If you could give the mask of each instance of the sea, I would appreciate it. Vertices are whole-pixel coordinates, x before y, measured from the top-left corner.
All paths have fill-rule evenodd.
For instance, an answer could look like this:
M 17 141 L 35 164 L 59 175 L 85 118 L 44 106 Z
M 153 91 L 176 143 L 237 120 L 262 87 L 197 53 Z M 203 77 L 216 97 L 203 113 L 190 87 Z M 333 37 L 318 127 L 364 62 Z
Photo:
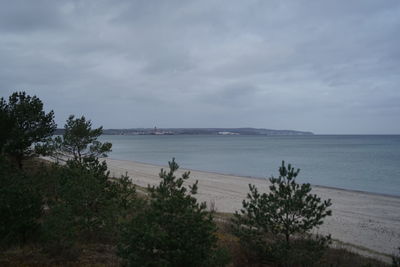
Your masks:
M 99 140 L 110 142 L 114 145 L 108 158 L 141 162 L 151 164 L 166 165 L 173 157 L 181 168 L 213 172 L 266 179 L 272 176 L 276 177 L 279 175 L 278 170 L 283 161 L 301 170 L 296 181 L 303 183 L 382 194 L 400 197 L 400 135 L 345 135 L 275 136 L 213 135 L 103 135 Z

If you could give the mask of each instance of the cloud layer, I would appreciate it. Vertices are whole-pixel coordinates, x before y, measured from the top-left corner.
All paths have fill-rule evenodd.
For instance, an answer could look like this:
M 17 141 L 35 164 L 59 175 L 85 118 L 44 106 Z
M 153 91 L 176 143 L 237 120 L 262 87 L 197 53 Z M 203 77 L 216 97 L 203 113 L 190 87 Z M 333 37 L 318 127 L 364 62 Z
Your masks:
M 99 1 L 15 1 L 0 1 L 0 96 L 6 97 L 15 90 L 24 90 L 31 94 L 36 94 L 45 102 L 46 108 L 55 110 L 57 123 L 61 127 L 69 114 L 84 115 L 106 128 L 151 127 L 254 127 L 307 130 L 319 133 L 400 133 L 400 18 L 400 2 L 396 0 L 322 1 L 252 1 L 213 0 L 195 1 Z

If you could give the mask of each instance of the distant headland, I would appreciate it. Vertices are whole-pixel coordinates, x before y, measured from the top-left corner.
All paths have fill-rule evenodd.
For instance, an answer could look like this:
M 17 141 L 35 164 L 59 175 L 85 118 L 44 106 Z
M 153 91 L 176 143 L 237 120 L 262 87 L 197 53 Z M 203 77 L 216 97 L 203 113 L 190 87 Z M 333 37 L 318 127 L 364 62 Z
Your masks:
M 159 128 L 155 127 L 153 128 L 141 128 L 119 129 L 104 129 L 103 132 L 104 135 L 313 135 L 313 133 L 304 131 L 288 130 L 277 130 L 258 128 Z M 57 129 L 56 134 L 62 134 L 65 129 Z

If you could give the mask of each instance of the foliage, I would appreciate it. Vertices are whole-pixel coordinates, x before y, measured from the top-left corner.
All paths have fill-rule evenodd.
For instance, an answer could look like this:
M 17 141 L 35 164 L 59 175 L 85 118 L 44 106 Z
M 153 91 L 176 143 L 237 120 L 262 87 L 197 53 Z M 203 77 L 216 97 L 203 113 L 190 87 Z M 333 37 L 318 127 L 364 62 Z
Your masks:
M 399 267 L 400 265 L 400 247 L 397 249 L 399 250 L 399 254 L 397 255 L 393 255 L 392 258 L 392 266 L 395 267 Z
M 48 139 L 47 142 L 37 145 L 37 151 L 40 151 L 42 155 L 44 155 L 49 156 L 54 159 L 55 163 L 59 164 L 61 162 L 65 162 L 68 158 L 63 151 L 63 141 L 62 136 L 56 136 Z
M 55 194 L 49 204 L 49 212 L 44 221 L 45 227 L 48 231 L 46 234 L 46 241 L 50 240 L 54 240 L 63 244 L 68 244 L 82 238 L 88 241 L 98 239 L 100 235 L 105 238 L 112 238 L 115 234 L 117 230 L 117 222 L 119 217 L 126 215 L 126 210 L 132 206 L 136 197 L 135 189 L 127 176 L 122 177 L 122 181 L 110 179 L 106 163 L 95 160 L 82 162 L 76 161 L 68 161 L 66 166 L 61 166 L 53 173 L 55 182 Z
M 319 236 L 311 238 L 308 234 L 310 230 L 322 224 L 325 217 L 331 215 L 331 211 L 327 209 L 331 204 L 330 200 L 323 201 L 318 197 L 310 193 L 311 189 L 310 184 L 297 184 L 296 178 L 300 170 L 296 170 L 289 164 L 287 169 L 283 161 L 282 165 L 279 169 L 280 176 L 278 178 L 270 177 L 270 182 L 269 193 L 259 193 L 257 188 L 253 185 L 249 185 L 250 192 L 247 196 L 247 201 L 243 199 L 243 209 L 235 213 L 233 221 L 233 228 L 234 232 L 239 238 L 243 247 L 250 251 L 255 256 L 268 261 L 274 261 L 285 260 L 287 264 L 292 259 L 300 259 L 294 255 L 305 253 L 301 258 L 311 254 L 308 252 L 319 252 L 310 260 L 312 261 L 321 256 L 323 250 L 330 241 L 330 236 L 325 237 Z
M 8 107 L 6 101 L 2 98 L 0 98 L 0 126 L 1 124 L 0 131 L 0 154 L 3 153 L 3 149 L 7 142 L 9 142 L 11 135 L 11 130 L 13 127 L 13 121 L 10 116 L 8 112 Z
M 174 158 L 169 164 L 170 171 L 161 170 L 160 174 L 161 182 L 157 187 L 149 187 L 150 199 L 146 207 L 126 224 L 121 235 L 119 247 L 119 255 L 126 260 L 129 266 L 211 266 L 217 264 L 224 265 L 216 259 L 216 226 L 211 213 L 207 211 L 205 203 L 198 203 L 194 196 L 197 192 L 197 181 L 187 188 L 182 184 L 189 178 L 189 172 L 184 172 L 179 179 L 174 175 L 179 167 Z
M 42 202 L 41 197 L 31 179 L 24 173 L 21 170 L 17 169 L 4 158 L 0 158 L 0 239 L 0 243 L 4 245 L 17 244 L 24 244 L 35 234 L 36 234 L 39 228 L 38 220 L 42 214 Z
M 43 104 L 41 100 L 35 96 L 31 97 L 24 92 L 14 92 L 9 98 L 8 104 L 2 97 L 0 100 L 0 118 L 2 127 L 0 135 L 0 144 L 1 152 L 6 153 L 14 158 L 21 169 L 22 167 L 22 160 L 27 157 L 31 156 L 40 151 L 34 149 L 32 145 L 47 141 L 53 133 L 56 128 L 53 110 L 46 114 L 43 109 Z
M 113 200 L 114 209 L 118 212 L 118 216 L 121 220 L 125 220 L 128 216 L 135 213 L 144 204 L 142 200 L 137 197 L 136 189 L 134 185 L 127 174 L 125 174 L 118 178 L 111 179 L 109 185 L 109 192 L 110 196 Z
M 60 153 L 66 157 L 72 156 L 76 160 L 82 162 L 86 159 L 92 159 L 100 157 L 106 157 L 111 150 L 112 144 L 107 142 L 103 143 L 97 140 L 102 133 L 102 127 L 92 129 L 92 123 L 83 116 L 80 118 L 75 118 L 72 114 L 67 120 L 65 126 L 65 131 L 62 137 L 56 137 L 52 142 L 53 154 L 56 153 L 56 157 L 60 159 Z

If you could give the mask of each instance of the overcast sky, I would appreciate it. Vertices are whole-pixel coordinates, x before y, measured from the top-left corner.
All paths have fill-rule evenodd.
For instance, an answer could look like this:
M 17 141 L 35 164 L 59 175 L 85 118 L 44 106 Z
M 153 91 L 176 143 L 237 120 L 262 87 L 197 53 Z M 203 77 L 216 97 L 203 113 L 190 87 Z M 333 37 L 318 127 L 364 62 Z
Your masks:
M 258 127 L 262 128 L 306 130 L 321 134 L 337 133 L 364 134 L 400 134 L 400 0 L 325 1 L 321 0 L 288 1 L 254 0 L 140 1 L 100 1 L 38 1 L 0 0 L 0 96 L 7 97 L 14 91 L 23 90 L 42 99 L 47 110 L 54 110 L 59 127 L 63 126 L 68 114 L 84 115 L 96 125 L 102 125 L 106 128 L 161 127 Z

